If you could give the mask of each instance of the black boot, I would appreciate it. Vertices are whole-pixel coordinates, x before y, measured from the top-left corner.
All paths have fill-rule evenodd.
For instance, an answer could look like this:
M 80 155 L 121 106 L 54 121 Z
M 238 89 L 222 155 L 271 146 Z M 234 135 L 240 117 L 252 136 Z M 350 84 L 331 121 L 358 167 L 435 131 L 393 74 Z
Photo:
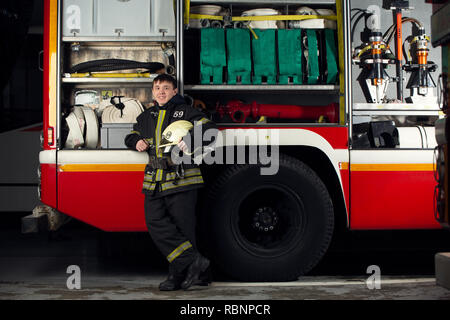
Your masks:
M 205 270 L 207 271 L 202 272 L 199 277 L 200 282 L 195 285 L 203 286 L 207 286 L 212 283 L 212 275 L 211 268 L 209 267 Z
M 161 291 L 173 291 L 178 290 L 181 288 L 181 284 L 185 278 L 184 274 L 177 273 L 173 272 L 170 272 L 167 279 L 161 283 L 160 282 L 159 289 Z
M 195 258 L 193 262 L 189 265 L 187 272 L 186 278 L 184 280 L 181 284 L 181 288 L 185 290 L 192 286 L 193 285 L 198 285 L 204 282 L 200 278 L 202 273 L 203 273 L 208 269 L 210 262 L 207 258 L 203 257 L 201 254 L 197 253 Z

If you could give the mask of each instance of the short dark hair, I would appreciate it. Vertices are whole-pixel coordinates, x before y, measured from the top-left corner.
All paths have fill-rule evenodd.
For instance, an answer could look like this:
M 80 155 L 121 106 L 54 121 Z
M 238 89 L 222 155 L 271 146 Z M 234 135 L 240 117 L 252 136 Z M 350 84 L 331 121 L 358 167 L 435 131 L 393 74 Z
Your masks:
M 174 89 L 178 88 L 177 87 L 177 82 L 175 79 L 175 78 L 168 74 L 159 74 L 153 81 L 153 83 L 162 82 L 167 82 L 172 83 Z

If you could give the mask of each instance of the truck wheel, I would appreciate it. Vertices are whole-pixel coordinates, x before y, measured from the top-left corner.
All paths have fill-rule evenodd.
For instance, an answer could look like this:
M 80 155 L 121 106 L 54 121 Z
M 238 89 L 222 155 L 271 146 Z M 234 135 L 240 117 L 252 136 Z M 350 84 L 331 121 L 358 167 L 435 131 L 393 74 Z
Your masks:
M 210 230 L 209 240 L 212 258 L 225 273 L 241 281 L 286 281 L 295 280 L 312 269 L 319 261 L 326 251 L 331 240 L 334 224 L 333 205 L 326 187 L 314 171 L 299 160 L 280 154 L 278 174 L 272 175 L 260 175 L 260 165 L 235 165 L 225 170 L 215 182 L 209 194 Z

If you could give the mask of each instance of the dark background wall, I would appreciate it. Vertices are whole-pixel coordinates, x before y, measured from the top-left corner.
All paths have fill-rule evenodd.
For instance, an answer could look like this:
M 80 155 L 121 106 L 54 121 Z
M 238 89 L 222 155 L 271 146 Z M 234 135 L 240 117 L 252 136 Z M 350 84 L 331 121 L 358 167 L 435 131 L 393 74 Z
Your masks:
M 0 132 L 2 132 L 32 124 L 42 122 L 42 91 L 43 75 L 38 65 L 43 63 L 39 54 L 43 49 L 43 0 L 2 0 L 0 4 L 0 30 L 2 30 L 2 37 L 0 37 L 0 120 Z

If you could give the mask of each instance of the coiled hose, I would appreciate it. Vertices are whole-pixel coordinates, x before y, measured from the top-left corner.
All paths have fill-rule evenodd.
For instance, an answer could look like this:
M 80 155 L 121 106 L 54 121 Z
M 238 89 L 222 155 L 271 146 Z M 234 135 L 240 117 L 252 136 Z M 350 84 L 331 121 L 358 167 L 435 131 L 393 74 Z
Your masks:
M 157 62 L 141 62 L 129 60 L 119 59 L 103 59 L 101 60 L 94 60 L 81 63 L 71 67 L 69 73 L 86 72 L 99 72 L 119 70 L 136 69 L 146 69 L 152 73 L 165 68 L 164 64 Z

